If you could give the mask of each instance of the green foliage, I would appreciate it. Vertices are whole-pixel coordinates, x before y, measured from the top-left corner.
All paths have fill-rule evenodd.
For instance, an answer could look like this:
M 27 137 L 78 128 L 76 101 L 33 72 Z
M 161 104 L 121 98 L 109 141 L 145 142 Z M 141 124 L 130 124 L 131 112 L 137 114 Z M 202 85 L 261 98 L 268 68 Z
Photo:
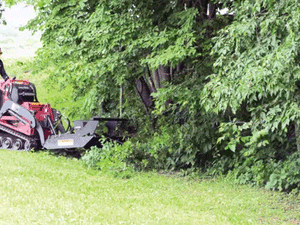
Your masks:
M 211 161 L 217 157 L 219 153 L 218 148 L 220 145 L 215 145 L 216 141 L 218 129 L 215 123 L 216 116 L 200 115 L 193 115 L 186 110 L 178 109 L 170 112 L 169 115 L 158 118 L 156 124 L 157 128 L 153 135 L 143 136 L 139 136 L 131 140 L 131 147 L 133 150 L 130 163 L 134 164 L 139 169 L 145 169 L 150 170 L 154 169 L 159 170 L 175 170 L 191 168 L 205 168 L 209 165 Z
M 298 11 L 299 5 L 298 1 L 234 1 L 234 19 L 233 23 L 221 30 L 216 38 L 212 53 L 216 58 L 214 65 L 214 73 L 209 76 L 210 81 L 205 86 L 202 96 L 202 101 L 207 112 L 215 111 L 221 117 L 219 130 L 221 135 L 216 142 L 228 145 L 225 149 L 232 151 L 233 158 L 221 157 L 221 162 L 214 165 L 220 167 L 222 171 L 229 171 L 239 183 L 249 183 L 259 185 L 264 185 L 268 188 L 283 190 L 290 190 L 297 187 L 299 181 L 295 167 L 299 164 L 295 156 L 297 149 L 297 127 L 300 119 L 299 96 L 299 65 L 300 41 L 299 37 L 300 31 L 298 26 L 300 19 Z
M 300 4 L 294 1 L 279 2 L 269 1 L 246 1 L 241 2 L 235 2 L 236 7 L 235 20 L 231 25 L 224 29 L 215 40 L 215 44 L 213 52 L 217 57 L 215 64 L 215 74 L 210 76 L 211 82 L 207 83 L 203 98 L 207 109 L 223 113 L 230 109 L 231 115 L 225 119 L 224 123 L 227 123 L 234 135 L 230 135 L 232 140 L 228 144 L 232 150 L 235 144 L 242 142 L 253 151 L 257 147 L 271 143 L 276 139 L 284 139 L 289 125 L 300 120 L 299 97 L 299 88 L 297 84 L 299 77 L 299 28 L 296 24 L 300 23 L 300 18 L 296 9 Z M 229 133 L 225 130 L 223 139 L 227 139 Z M 265 140 L 264 136 L 270 138 Z
M 124 144 L 121 148 L 127 153 L 132 146 L 131 158 L 123 161 L 131 163 L 139 168 L 174 169 L 194 167 L 207 163 L 199 156 L 208 154 L 211 158 L 218 153 L 215 145 L 218 120 L 215 115 L 210 113 L 206 116 L 199 98 L 207 75 L 212 71 L 212 62 L 209 52 L 212 46 L 211 37 L 217 34 L 215 32 L 230 21 L 220 16 L 210 19 L 205 17 L 201 7 L 192 1 L 187 4 L 179 1 L 172 2 L 160 1 L 112 1 L 75 0 L 71 1 L 32 1 L 39 11 L 38 16 L 28 24 L 27 28 L 42 31 L 43 47 L 39 50 L 36 62 L 40 69 L 49 73 L 45 86 L 54 94 L 48 98 L 73 118 L 88 118 L 93 115 L 114 116 L 118 115 L 119 87 L 123 86 L 126 98 L 123 108 L 123 116 L 132 119 L 138 128 L 138 138 L 133 139 L 128 145 Z M 157 94 L 152 96 L 156 101 L 156 112 L 146 114 L 141 101 L 136 93 L 136 80 L 143 76 L 147 78 L 151 77 L 151 72 L 157 70 L 160 66 L 170 67 L 171 84 L 161 82 L 165 89 L 157 88 Z M 166 107 L 166 102 L 174 102 L 170 106 Z
M 265 186 L 266 189 L 268 189 L 291 192 L 292 190 L 295 193 L 299 192 L 300 176 L 299 169 L 300 163 L 299 152 L 296 152 L 288 156 L 283 160 L 276 160 L 275 155 L 271 156 L 276 152 L 269 149 L 265 149 L 262 151 L 258 151 L 255 155 L 247 156 L 239 154 L 235 154 L 233 158 L 223 157 L 214 163 L 214 164 L 207 172 L 208 175 L 212 175 L 221 174 L 227 173 L 227 177 L 233 179 L 236 183 L 243 184 L 247 184 L 261 186 Z
M 95 169 L 99 169 L 98 163 L 99 163 L 102 157 L 101 150 L 99 148 L 93 147 L 82 157 L 82 159 L 85 163 L 87 166 L 87 167 Z
M 166 170 L 171 168 L 173 163 L 171 156 L 172 152 L 172 140 L 168 132 L 155 132 L 151 138 L 146 139 L 146 142 L 134 142 L 134 150 L 133 154 L 135 161 L 132 161 L 138 169 L 147 169 L 149 170 L 153 169 L 162 170 L 160 169 Z
M 38 56 L 40 65 L 50 66 L 54 68 L 50 73 L 49 79 L 55 83 L 52 87 L 56 85 L 71 86 L 74 100 L 83 99 L 84 103 L 83 107 L 74 109 L 70 114 L 76 114 L 82 116 L 86 116 L 98 114 L 105 114 L 109 116 L 116 116 L 118 111 L 118 97 L 120 85 L 124 85 L 127 99 L 135 99 L 136 92 L 132 88 L 136 79 L 142 75 L 145 68 L 156 69 L 161 65 L 177 64 L 183 61 L 188 57 L 192 57 L 196 55 L 195 41 L 204 35 L 202 31 L 198 34 L 194 31 L 197 12 L 195 8 L 184 8 L 178 3 L 174 2 L 164 3 L 166 2 L 144 1 L 135 2 L 129 1 L 91 1 L 75 0 L 73 1 L 33 1 L 39 11 L 38 17 L 30 22 L 28 28 L 35 30 L 39 29 L 43 32 L 42 36 L 43 46 L 40 50 Z M 140 101 L 132 101 L 130 107 L 124 107 L 125 115 L 131 116 L 133 109 L 140 111 Z
M 115 177 L 120 177 L 125 179 L 129 178 L 134 174 L 134 170 L 128 163 L 128 157 L 130 157 L 130 152 L 123 151 L 126 149 L 131 150 L 127 148 L 125 143 L 125 148 L 121 148 L 119 144 L 112 142 L 108 142 L 102 141 L 103 145 L 101 148 L 93 147 L 87 152 L 85 154 L 82 159 L 85 163 L 87 167 L 95 169 L 100 170 L 104 173 L 109 174 Z
M 228 173 L 228 177 L 233 177 L 236 183 L 243 184 L 249 184 L 253 185 L 262 186 L 266 185 L 266 184 L 269 179 L 270 175 L 276 166 L 276 164 L 273 159 L 268 157 L 268 156 L 263 159 L 256 157 L 253 156 L 249 157 L 240 157 L 239 160 L 235 159 L 234 169 Z
M 9 5 L 10 5 L 10 6 L 18 3 L 24 1 L 22 0 L 5 0 L 2 2 L 6 2 L 4 3 Z
M 299 152 L 295 152 L 295 153 L 288 157 L 287 160 L 278 162 L 273 168 L 275 168 L 272 172 L 266 185 L 266 188 L 269 189 L 284 191 L 290 191 L 294 190 L 299 193 L 300 187 L 300 174 L 299 170 L 300 162 L 300 154 Z
M 283 190 L 298 188 L 298 174 L 293 170 L 299 164 L 293 153 L 300 147 L 299 133 L 300 111 L 299 103 L 300 95 L 300 28 L 299 3 L 293 0 L 281 1 L 265 0 L 221 1 L 232 15 L 218 15 L 209 18 L 205 10 L 197 5 L 197 1 L 133 1 L 101 0 L 43 1 L 32 1 L 39 11 L 38 17 L 27 26 L 33 30 L 41 30 L 43 45 L 38 54 L 36 62 L 40 69 L 48 71 L 46 86 L 55 92 L 50 99 L 66 111 L 71 117 L 88 118 L 93 115 L 117 116 L 119 109 L 119 87 L 124 87 L 126 99 L 122 107 L 124 117 L 132 119 L 138 129 L 135 137 L 127 141 L 123 146 L 105 142 L 102 149 L 93 148 L 83 158 L 89 166 L 106 171 L 130 171 L 132 166 L 137 170 L 141 169 L 174 170 L 192 168 L 201 168 L 213 174 L 228 173 L 235 178 L 237 182 L 245 184 L 265 185 L 269 188 Z M 152 93 L 150 101 L 155 101 L 155 108 L 143 108 L 146 104 L 141 101 L 142 96 L 137 96 L 137 82 L 142 76 Z M 168 69 L 170 78 L 158 81 L 151 79 L 156 72 L 166 72 L 162 69 Z M 156 88 L 155 81 L 160 84 Z

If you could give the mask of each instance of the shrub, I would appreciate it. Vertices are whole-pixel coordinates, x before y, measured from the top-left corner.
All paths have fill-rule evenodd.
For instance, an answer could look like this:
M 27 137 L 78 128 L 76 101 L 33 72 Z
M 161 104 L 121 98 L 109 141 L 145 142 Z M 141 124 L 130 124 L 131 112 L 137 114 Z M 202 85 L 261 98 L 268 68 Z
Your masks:
M 102 141 L 103 148 L 92 147 L 88 152 L 86 152 L 82 159 L 86 166 L 95 169 L 100 170 L 105 173 L 109 174 L 115 177 L 129 178 L 133 175 L 134 171 L 133 167 L 132 167 L 127 163 L 127 159 L 130 155 L 130 152 L 123 151 L 130 148 L 122 148 L 122 146 L 117 143 L 113 142 Z
M 279 161 L 274 168 L 274 170 L 270 176 L 266 186 L 267 189 L 277 190 L 284 191 L 299 191 L 300 189 L 300 169 L 299 171 L 300 165 L 300 152 L 295 152 L 295 153 L 288 157 L 287 160 L 283 161 Z

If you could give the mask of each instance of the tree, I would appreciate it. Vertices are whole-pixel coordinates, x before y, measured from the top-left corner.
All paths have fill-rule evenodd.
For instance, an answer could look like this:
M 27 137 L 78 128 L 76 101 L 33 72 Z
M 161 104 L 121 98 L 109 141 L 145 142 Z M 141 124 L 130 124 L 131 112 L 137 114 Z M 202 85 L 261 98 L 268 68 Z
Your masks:
M 52 60 L 58 68 L 57 72 L 68 76 L 67 82 L 75 86 L 78 91 L 77 96 L 83 96 L 93 100 L 86 104 L 90 113 L 96 113 L 99 104 L 116 97 L 103 87 L 121 86 L 125 84 L 129 87 L 135 87 L 148 112 L 154 105 L 153 100 L 150 95 L 181 74 L 194 67 L 192 60 L 196 60 L 205 48 L 201 47 L 203 38 L 211 33 L 205 29 L 210 27 L 209 21 L 215 17 L 215 5 L 207 1 L 113 1 L 72 0 L 74 1 L 31 1 L 35 5 L 39 12 L 37 19 L 33 20 L 28 27 L 32 29 L 39 29 L 43 31 L 42 39 L 44 46 L 40 52 L 40 58 L 47 62 Z M 206 13 L 210 4 L 210 13 Z M 110 92 L 117 91 L 113 88 Z M 102 91 L 98 90 L 100 85 Z
M 71 0 L 32 0 L 39 12 L 38 17 L 27 26 L 33 30 L 40 29 L 43 33 L 42 37 L 43 45 L 37 59 L 40 66 L 49 69 L 49 83 L 56 89 L 60 87 L 69 87 L 75 100 L 84 100 L 85 104 L 75 108 L 71 106 L 73 114 L 89 116 L 98 114 L 116 116 L 118 111 L 119 92 L 120 87 L 125 97 L 125 103 L 121 97 L 123 115 L 139 122 L 139 136 L 124 145 L 131 154 L 128 158 L 153 168 L 186 168 L 205 167 L 218 164 L 222 172 L 237 168 L 237 173 L 244 183 L 250 180 L 261 184 L 267 182 L 275 166 L 281 164 L 283 171 L 290 166 L 281 162 L 292 155 L 300 147 L 299 128 L 299 29 L 298 2 L 290 0 L 284 1 L 265 0 L 221 1 L 195 0 L 182 1 L 124 0 Z M 216 11 L 227 8 L 228 13 L 220 15 Z M 276 173 L 272 178 L 280 176 Z
M 231 169 L 236 168 L 234 173 L 243 184 L 247 182 L 263 184 L 270 180 L 268 187 L 277 188 L 283 190 L 294 188 L 299 184 L 299 177 L 294 168 L 298 162 L 297 148 L 299 151 L 299 121 L 300 117 L 299 98 L 299 52 L 299 26 L 300 18 L 298 14 L 299 1 L 278 1 L 249 0 L 245 1 L 234 1 L 234 22 L 222 30 L 216 38 L 212 54 L 217 58 L 214 64 L 214 73 L 209 77 L 210 81 L 206 84 L 203 94 L 203 103 L 209 111 L 213 110 L 222 117 L 219 131 L 224 134 L 218 139 L 218 143 L 226 143 L 229 150 L 233 151 L 236 157 L 231 164 Z
M 213 57 L 209 53 L 212 45 L 211 38 L 216 35 L 216 31 L 230 22 L 231 17 L 215 14 L 219 4 L 209 1 L 190 0 L 186 1 L 172 1 L 126 0 L 122 1 L 112 0 L 77 0 L 67 1 L 63 0 L 51 1 L 32 1 L 39 13 L 37 17 L 28 24 L 27 28 L 34 30 L 41 29 L 43 46 L 39 51 L 37 60 L 41 68 L 47 68 L 50 78 L 47 85 L 51 85 L 52 91 L 71 86 L 74 101 L 84 100 L 84 105 L 76 107 L 72 105 L 68 113 L 78 117 L 96 115 L 116 116 L 118 112 L 119 92 L 121 86 L 126 100 L 123 105 L 123 115 L 138 121 L 140 129 L 149 137 L 149 133 L 167 131 L 174 141 L 169 145 L 181 149 L 176 153 L 180 159 L 188 148 L 191 156 L 188 164 L 197 158 L 198 152 L 211 150 L 213 146 L 209 130 L 212 125 L 214 116 L 206 116 L 199 99 L 202 88 L 207 81 L 206 77 L 212 72 Z M 197 126 L 205 126 L 199 131 L 206 132 L 205 142 L 199 138 L 202 134 L 198 132 Z M 176 138 L 175 135 L 181 135 L 183 138 Z M 189 128 L 196 132 L 188 132 Z M 210 118 L 208 123 L 206 118 Z

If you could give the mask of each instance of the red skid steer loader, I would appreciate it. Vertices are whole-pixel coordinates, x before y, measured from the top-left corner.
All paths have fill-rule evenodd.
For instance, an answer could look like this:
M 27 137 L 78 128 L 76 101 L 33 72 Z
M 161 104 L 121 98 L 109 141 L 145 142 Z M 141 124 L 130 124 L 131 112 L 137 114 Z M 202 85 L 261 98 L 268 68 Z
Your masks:
M 113 138 L 113 130 L 116 123 L 124 119 L 94 117 L 89 120 L 82 120 L 74 121 L 74 127 L 71 127 L 68 119 L 66 119 L 67 124 L 65 129 L 62 121 L 63 117 L 59 111 L 53 108 L 48 104 L 43 104 L 38 102 L 35 85 L 26 80 L 19 80 L 7 77 L 0 81 L 0 148 L 7 149 L 23 150 L 40 149 L 67 149 L 86 148 L 95 145 L 100 146 L 99 137 L 95 132 L 97 126 L 100 121 L 108 121 L 106 125 L 110 134 L 109 138 Z

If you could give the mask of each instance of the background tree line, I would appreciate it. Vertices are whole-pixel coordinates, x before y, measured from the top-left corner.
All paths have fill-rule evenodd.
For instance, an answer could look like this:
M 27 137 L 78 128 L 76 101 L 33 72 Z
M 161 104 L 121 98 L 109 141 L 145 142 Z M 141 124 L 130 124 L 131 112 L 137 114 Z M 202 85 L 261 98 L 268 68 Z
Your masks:
M 129 168 L 142 169 L 158 169 L 196 171 L 201 170 L 211 175 L 222 173 L 232 176 L 239 182 L 265 185 L 269 188 L 284 190 L 298 189 L 300 184 L 299 159 L 300 142 L 299 135 L 299 36 L 300 10 L 299 1 L 253 0 L 220 1 L 194 0 L 155 1 L 151 0 L 30 0 L 38 12 L 38 17 L 28 23 L 27 28 L 42 31 L 43 46 L 35 59 L 36 72 L 46 71 L 49 76 L 44 88 L 49 88 L 49 93 L 52 104 L 61 104 L 64 108 L 64 112 L 73 118 L 88 118 L 94 115 L 111 116 L 120 116 L 130 119 L 138 129 L 136 134 L 122 146 L 111 146 L 104 150 L 92 149 L 84 158 L 97 157 L 101 163 L 93 166 L 103 167 L 109 162 Z M 14 4 L 18 1 L 4 1 L 9 4 Z M 59 93 L 64 90 L 64 100 Z

